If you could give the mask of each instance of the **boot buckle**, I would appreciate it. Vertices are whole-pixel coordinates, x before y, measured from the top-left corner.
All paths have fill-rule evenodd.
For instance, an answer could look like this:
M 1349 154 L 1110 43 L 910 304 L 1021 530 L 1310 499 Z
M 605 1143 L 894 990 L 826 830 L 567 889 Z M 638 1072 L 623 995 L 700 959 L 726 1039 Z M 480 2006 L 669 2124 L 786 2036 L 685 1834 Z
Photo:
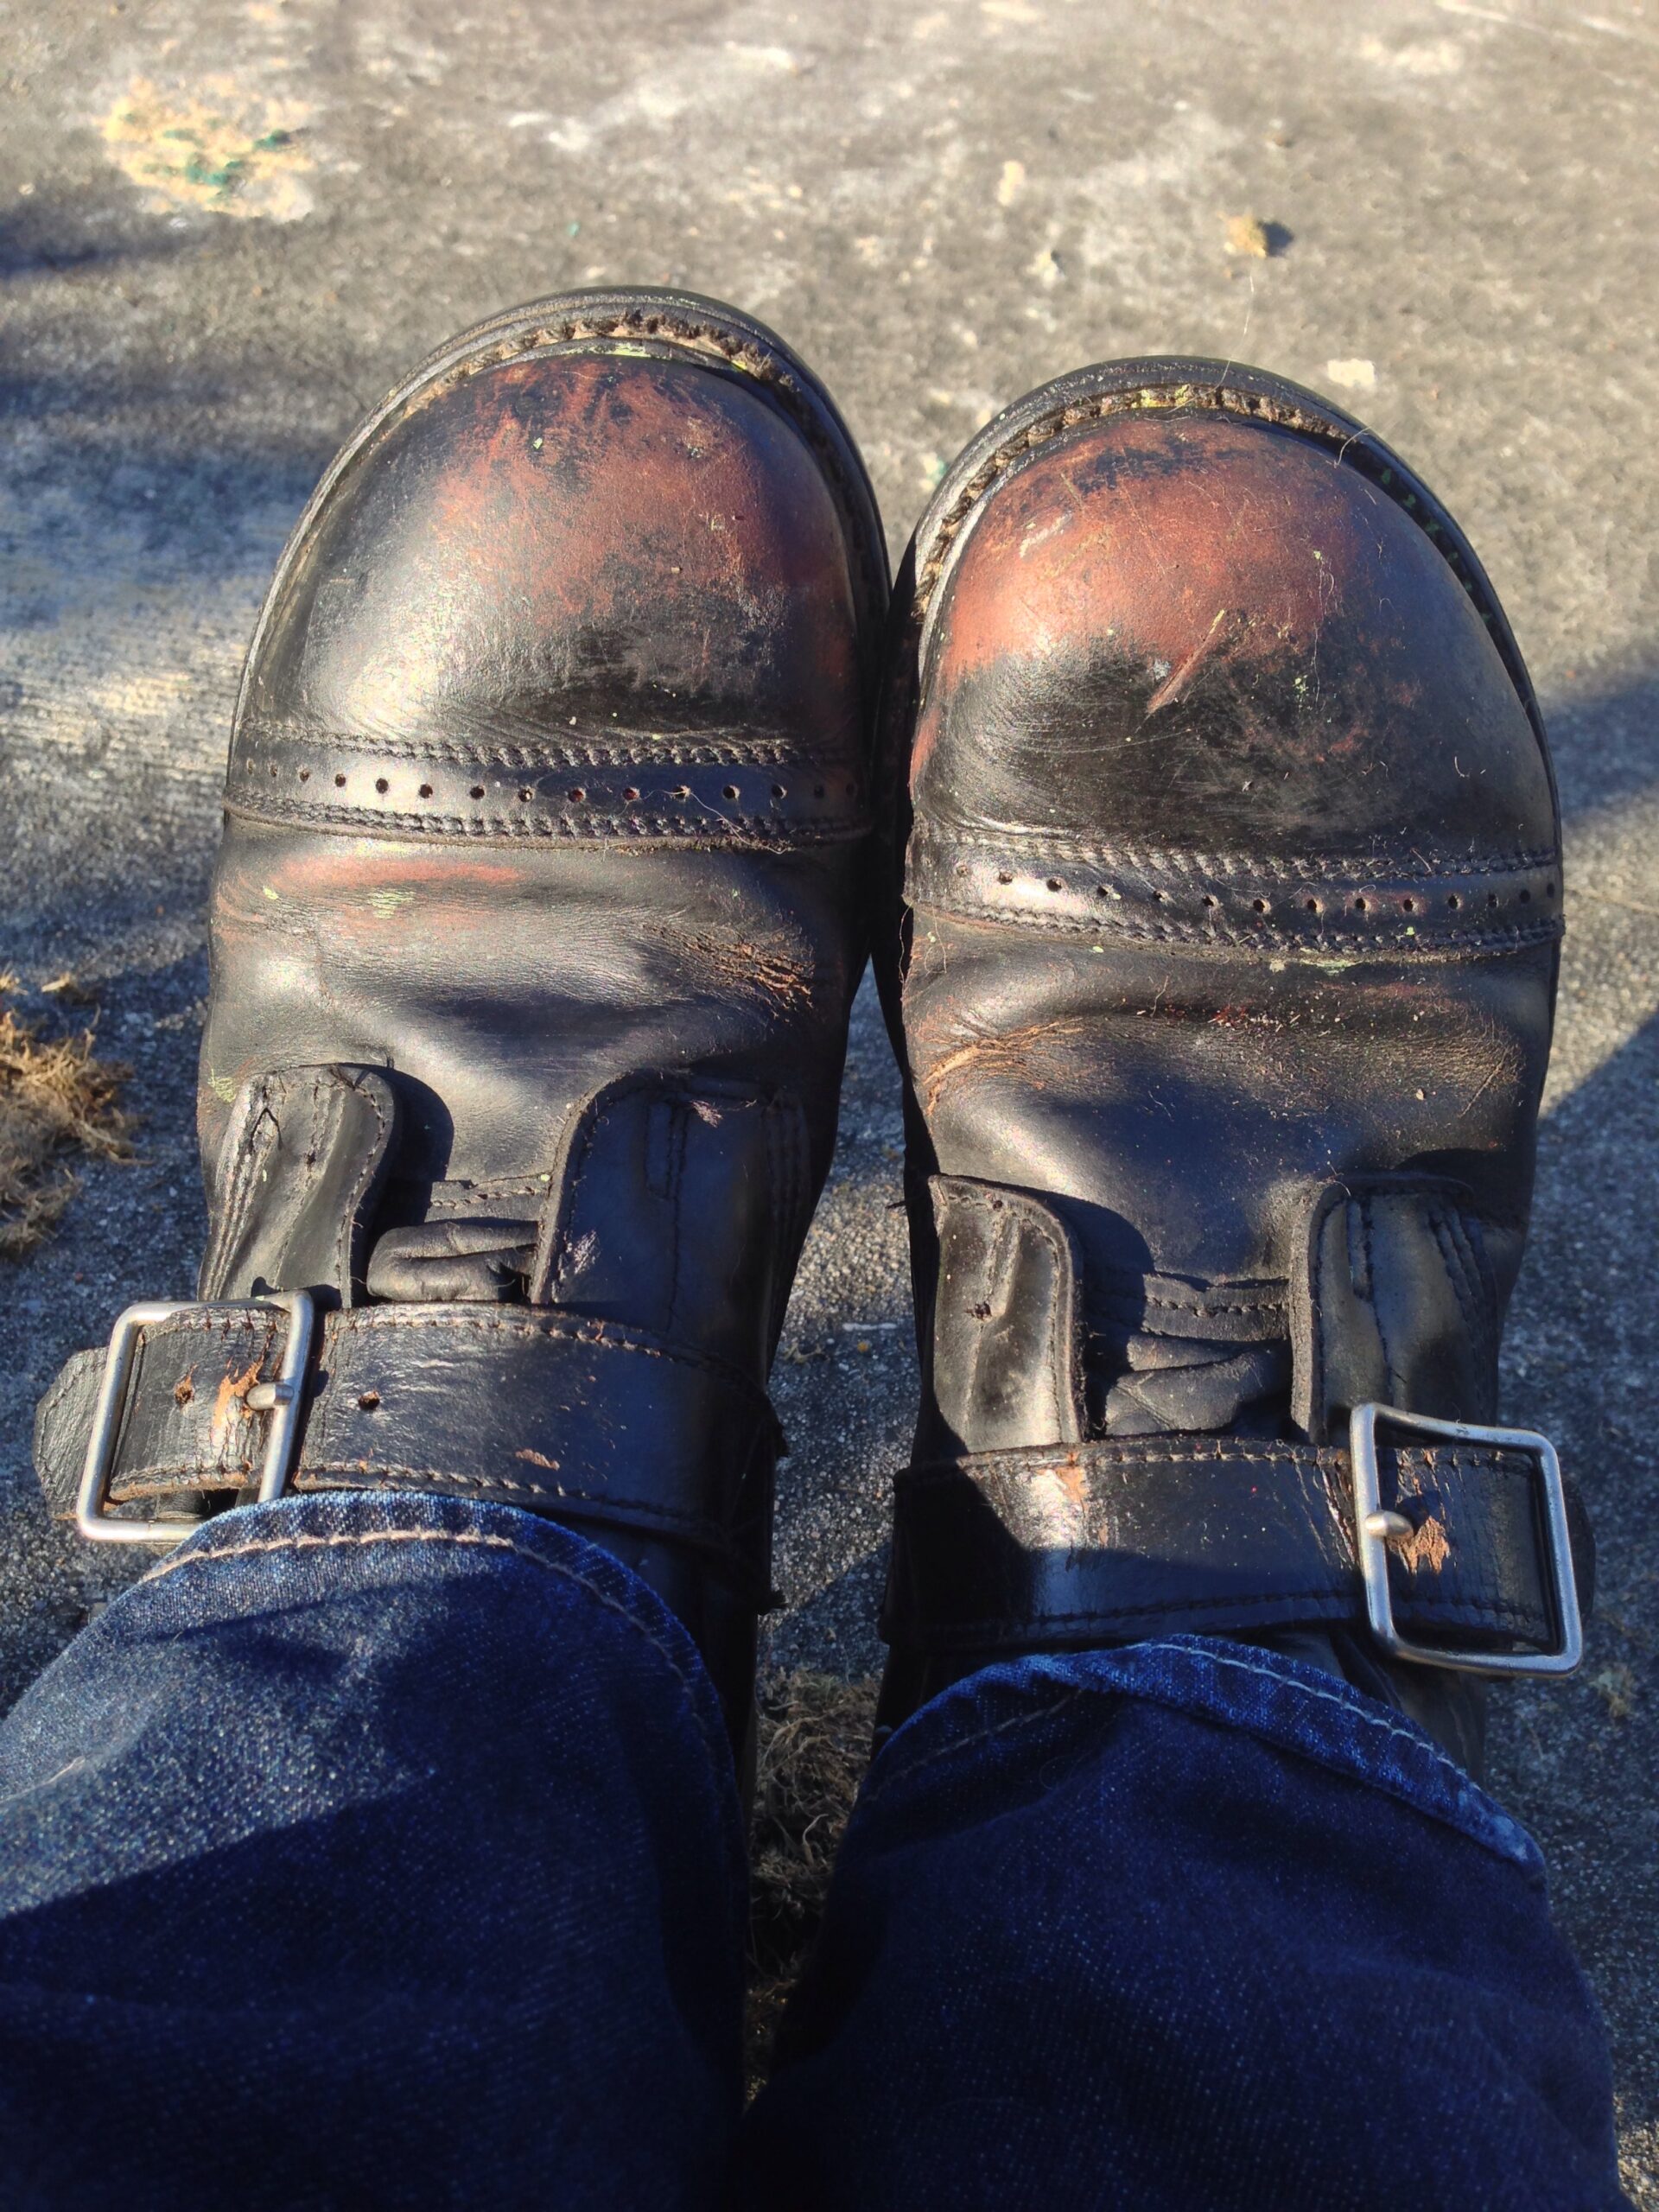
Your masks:
M 296 1455 L 304 1380 L 315 1330 L 315 1303 L 308 1291 L 273 1293 L 259 1300 L 147 1302 L 132 1305 L 119 1316 L 112 1331 L 93 1415 L 75 1515 L 78 1533 L 87 1541 L 105 1542 L 177 1543 L 200 1528 L 200 1519 L 122 1520 L 111 1515 L 109 1493 L 133 1363 L 142 1332 L 181 1313 L 261 1307 L 287 1314 L 288 1328 L 279 1373 L 273 1382 L 250 1388 L 243 1402 L 248 1411 L 270 1414 L 257 1495 L 259 1503 L 269 1503 L 283 1495 Z
M 1565 1492 L 1558 1456 L 1551 1441 L 1541 1433 L 1445 1421 L 1371 1402 L 1354 1407 L 1350 1420 L 1350 1453 L 1355 1513 L 1357 1551 L 1372 1634 L 1394 1659 L 1495 1676 L 1561 1676 L 1574 1671 L 1583 1657 L 1583 1635 Z M 1388 1574 L 1388 1543 L 1412 1532 L 1403 1516 L 1383 1508 L 1377 1455 L 1378 1422 L 1419 1435 L 1525 1454 L 1535 1464 L 1542 1511 L 1542 1579 L 1558 1634 L 1553 1648 L 1541 1653 L 1439 1648 L 1414 1643 L 1402 1634 L 1395 1621 Z

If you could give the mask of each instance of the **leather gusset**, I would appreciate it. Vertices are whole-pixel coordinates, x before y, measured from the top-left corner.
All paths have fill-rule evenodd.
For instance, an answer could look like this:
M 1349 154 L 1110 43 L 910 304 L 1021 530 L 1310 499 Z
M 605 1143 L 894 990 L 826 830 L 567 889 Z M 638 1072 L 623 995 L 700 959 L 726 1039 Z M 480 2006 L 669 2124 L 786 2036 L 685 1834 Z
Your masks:
M 937 1414 L 938 1444 L 946 1450 L 982 1452 L 1040 1435 L 1071 1443 L 1084 1434 L 1080 1267 L 1071 1236 L 1057 1210 L 1020 1191 L 940 1176 L 931 1185 L 939 1263 L 930 1363 L 930 1407 Z
M 1497 1410 L 1498 1355 L 1504 1310 L 1519 1260 L 1520 1237 L 1512 1226 L 1483 1219 L 1467 1187 L 1447 1177 L 1399 1175 L 1350 1177 L 1317 1194 L 1294 1243 L 1291 1303 L 1294 1377 L 1290 1416 L 1300 1433 L 1322 1442 L 1355 1404 L 1376 1401 L 1441 1419 L 1491 1424 Z
M 1093 1434 L 1133 1434 L 1222 1424 L 1245 1401 L 1282 1389 L 1287 1374 L 1286 1284 L 1272 1281 L 1212 1285 L 1182 1278 L 1090 1266 L 1062 1202 L 971 1179 L 936 1177 L 931 1187 L 938 1263 L 925 1409 L 918 1451 L 981 1452 L 1043 1437 L 1066 1443 Z
M 1284 1274 L 1239 1281 L 1199 1279 L 1101 1266 L 1087 1256 L 1088 1205 L 967 1177 L 935 1176 L 929 1185 L 938 1257 L 937 1287 L 929 1315 L 928 1376 L 940 1426 L 923 1446 L 976 1452 L 1039 1441 L 1067 1444 L 1099 1432 L 1088 1370 L 1103 1357 L 1136 1347 L 1142 1367 L 1165 1363 L 1160 1344 L 1192 1344 L 1219 1358 L 1230 1351 L 1282 1346 L 1289 1354 L 1284 1413 L 1300 1433 L 1320 1442 L 1354 1404 L 1371 1400 L 1446 1418 L 1488 1422 L 1494 1417 L 1502 1319 L 1520 1253 L 1515 1226 L 1484 1217 L 1472 1191 L 1452 1177 L 1401 1173 L 1353 1177 L 1303 1192 L 1286 1209 L 1278 1247 Z
M 805 1117 L 792 1091 L 763 1096 L 740 1082 L 689 1073 L 629 1076 L 606 1085 L 569 1116 L 552 1162 L 527 1291 L 531 1306 L 557 1306 L 609 1320 L 639 1322 L 730 1363 L 762 1382 L 769 1368 L 815 1195 Z

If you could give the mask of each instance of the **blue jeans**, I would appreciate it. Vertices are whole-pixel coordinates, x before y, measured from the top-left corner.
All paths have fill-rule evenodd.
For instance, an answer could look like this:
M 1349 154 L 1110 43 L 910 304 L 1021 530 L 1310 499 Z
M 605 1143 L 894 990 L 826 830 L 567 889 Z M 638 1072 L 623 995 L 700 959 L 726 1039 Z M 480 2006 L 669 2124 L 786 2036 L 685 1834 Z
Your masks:
M 880 1754 L 849 1831 L 818 1952 L 787 2018 L 772 2083 L 744 2115 L 740 2049 L 746 1870 L 738 1804 L 716 1701 L 687 1636 L 647 1589 L 604 1552 L 512 1509 L 360 1494 L 243 1509 L 208 1525 L 86 1629 L 0 1725 L 0 2202 L 23 2208 L 682 2207 L 1033 2208 L 1572 2208 L 1618 2205 L 1607 2063 L 1592 1999 L 1548 1918 L 1540 1856 L 1526 1834 L 1415 1730 L 1329 1677 L 1249 1647 L 1192 1639 L 991 1668 L 933 1701 Z

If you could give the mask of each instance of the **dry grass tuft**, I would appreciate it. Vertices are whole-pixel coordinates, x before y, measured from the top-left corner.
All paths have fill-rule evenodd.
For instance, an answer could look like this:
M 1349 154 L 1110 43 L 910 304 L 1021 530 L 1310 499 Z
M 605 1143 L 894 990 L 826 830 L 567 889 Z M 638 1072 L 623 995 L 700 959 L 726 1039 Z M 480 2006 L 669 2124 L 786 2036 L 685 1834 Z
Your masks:
M 0 1259 L 18 1260 L 50 1233 L 77 1185 L 71 1160 L 76 1154 L 105 1158 L 128 1157 L 130 1121 L 118 1104 L 120 1087 L 129 1071 L 95 1057 L 92 1030 L 51 1038 L 3 1002 L 17 990 L 16 977 L 0 975 Z
M 839 1843 L 869 1758 L 877 1684 L 802 1671 L 764 1675 L 760 1684 L 756 1796 L 752 1827 L 752 1879 L 747 2059 L 751 2093 L 766 2080 L 772 2037 L 785 2001 L 816 1938 Z

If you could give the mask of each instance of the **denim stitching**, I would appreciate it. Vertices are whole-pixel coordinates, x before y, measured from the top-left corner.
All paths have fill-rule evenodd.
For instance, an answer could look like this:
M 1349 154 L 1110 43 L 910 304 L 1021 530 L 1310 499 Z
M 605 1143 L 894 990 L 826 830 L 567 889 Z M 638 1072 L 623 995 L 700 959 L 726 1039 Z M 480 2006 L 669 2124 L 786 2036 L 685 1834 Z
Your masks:
M 1460 1790 L 1469 1786 L 1471 1778 L 1417 1731 L 1388 1720 L 1357 1706 L 1333 1692 L 1282 1675 L 1273 1669 L 1228 1654 L 1211 1652 L 1203 1656 L 1208 1664 L 1230 1667 L 1262 1677 L 1282 1687 L 1293 1687 L 1303 1694 L 1332 1703 L 1369 1727 L 1401 1738 L 1446 1770 Z
M 1274 1670 L 1229 1655 L 1213 1652 L 1202 1655 L 1203 1663 L 1231 1667 L 1337 1706 L 1365 1726 L 1401 1738 L 1445 1769 L 1460 1791 L 1470 1786 L 1470 1777 L 1415 1731 L 1374 1715 L 1334 1693 L 1279 1674 Z M 1057 1713 L 1085 1694 L 1082 1689 L 1071 1689 L 1052 1703 L 993 1725 L 906 1763 L 900 1773 L 908 1774 L 999 1734 Z M 864 1802 L 872 1802 L 889 1785 L 885 1781 L 878 1787 L 867 1786 L 862 1795 Z M 1131 1682 L 1117 1684 L 1121 1694 L 1146 1696 L 1146 1692 Z M 1147 1649 L 1179 1651 L 1183 1648 L 1152 1645 Z
M 860 1795 L 861 1804 L 870 1804 L 880 1797 L 890 1785 L 890 1779 L 901 1779 L 925 1767 L 1001 1734 L 1048 1719 L 1085 1694 L 1081 1688 L 1069 1690 L 1052 1702 L 979 1729 L 973 1733 L 906 1762 L 894 1777 L 866 1784 Z

